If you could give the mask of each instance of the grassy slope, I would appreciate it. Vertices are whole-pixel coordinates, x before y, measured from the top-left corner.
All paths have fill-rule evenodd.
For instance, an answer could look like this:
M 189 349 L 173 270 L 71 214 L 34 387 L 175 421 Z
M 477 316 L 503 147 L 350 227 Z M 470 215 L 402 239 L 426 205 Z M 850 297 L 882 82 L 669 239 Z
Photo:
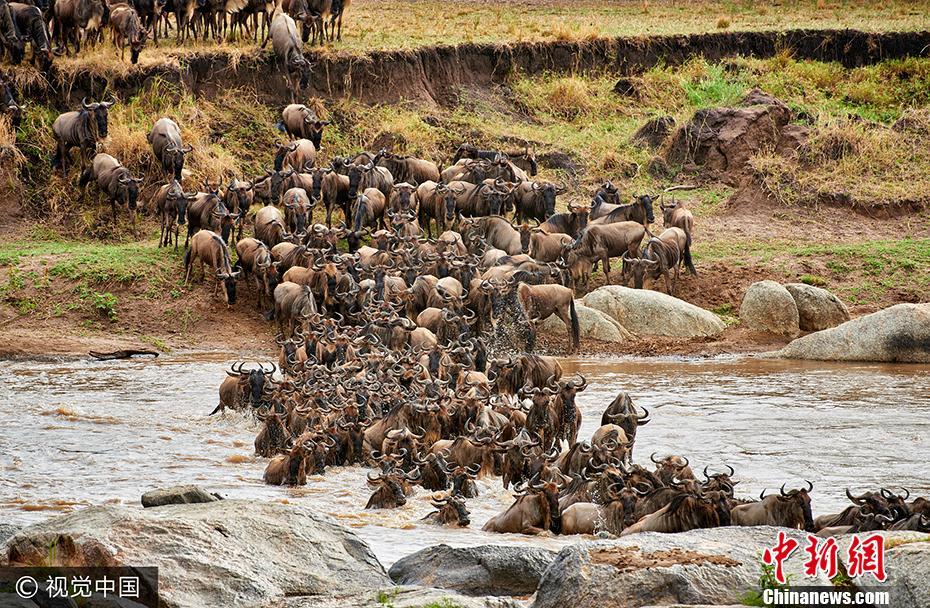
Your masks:
M 726 204 L 734 189 L 711 181 L 686 196 L 697 216 L 696 260 L 703 276 L 685 281 L 684 297 L 724 313 L 735 310 L 747 282 L 764 277 L 824 284 L 854 304 L 878 305 L 926 299 L 930 289 L 930 228 L 926 211 L 889 222 L 852 217 L 831 234 L 833 217 L 817 213 L 798 194 L 841 186 L 867 203 L 898 199 L 905 193 L 926 203 L 930 188 L 930 137 L 925 130 L 902 135 L 887 127 L 906 113 L 923 125 L 930 102 L 930 60 L 905 60 L 850 70 L 834 64 L 799 62 L 784 55 L 770 60 L 736 60 L 719 67 L 697 59 L 677 69 L 655 68 L 637 80 L 637 100 L 614 95 L 612 77 L 516 76 L 504 87 L 463 91 L 456 108 L 426 109 L 409 105 L 369 107 L 347 100 L 326 104 L 334 124 L 327 132 L 325 156 L 349 153 L 389 139 L 408 153 L 446 161 L 462 138 L 483 145 L 515 149 L 523 139 L 537 143 L 537 153 L 564 152 L 581 168 L 577 173 L 546 168 L 540 177 L 572 186 L 560 203 L 587 199 L 597 183 L 609 177 L 626 193 L 659 189 L 676 178 L 655 179 L 644 169 L 655 153 L 628 144 L 631 133 L 650 116 L 669 113 L 682 123 L 698 108 L 735 103 L 751 86 L 761 86 L 815 121 L 811 156 L 806 163 L 787 163 L 763 152 L 753 163 L 759 175 L 779 185 L 776 207 L 741 215 Z M 45 216 L 46 229 L 24 231 L 0 244 L 0 294 L 10 318 L 22 315 L 48 323 L 82 324 L 82 332 L 130 332 L 163 346 L 195 345 L 200 338 L 198 328 L 218 307 L 207 289 L 183 287 L 178 255 L 156 249 L 153 235 L 143 243 L 127 242 L 123 225 L 115 242 L 108 221 L 109 210 L 92 187 L 86 200 L 75 195 L 76 174 L 66 183 L 48 168 L 49 128 L 55 113 L 32 104 L 18 139 L 26 157 L 26 205 Z M 157 116 L 172 115 L 183 125 L 185 139 L 196 146 L 189 189 L 202 180 L 256 174 L 271 161 L 277 110 L 258 105 L 248 91 L 230 90 L 217 100 L 197 99 L 156 82 L 146 94 L 115 106 L 107 149 L 138 173 L 148 174 L 147 193 L 161 177 L 151 161 L 144 135 Z M 823 153 L 838 139 L 844 152 L 839 156 Z M 112 241 L 70 240 L 60 235 L 108 238 Z

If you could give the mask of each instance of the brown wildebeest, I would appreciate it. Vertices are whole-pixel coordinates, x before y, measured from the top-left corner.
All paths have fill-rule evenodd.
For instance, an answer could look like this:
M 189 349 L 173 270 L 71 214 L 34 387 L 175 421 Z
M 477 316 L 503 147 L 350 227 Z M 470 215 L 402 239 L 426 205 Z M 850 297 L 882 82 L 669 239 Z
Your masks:
M 292 437 L 284 422 L 284 409 L 279 403 L 264 415 L 262 427 L 254 442 L 255 454 L 262 457 L 272 457 L 287 450 Z
M 296 171 L 303 170 L 309 171 L 315 163 L 317 151 L 313 142 L 307 139 L 299 139 L 286 144 L 278 142 L 273 166 L 276 171 L 281 171 L 287 168 L 292 169 Z
M 636 222 L 617 222 L 611 224 L 590 226 L 576 239 L 567 255 L 567 261 L 574 284 L 586 286 L 594 263 L 598 260 L 602 261 L 606 282 L 610 284 L 610 274 L 609 263 L 611 257 L 619 257 L 627 253 L 631 257 L 638 257 L 640 244 L 645 234 L 645 226 Z
M 301 40 L 297 33 L 296 25 L 293 19 L 283 12 L 276 12 L 269 29 L 269 36 L 262 44 L 263 49 L 271 39 L 276 61 L 284 75 L 287 87 L 293 101 L 300 92 L 308 86 L 312 64 L 303 56 Z M 294 82 L 295 78 L 299 88 L 295 89 Z
M 228 307 L 236 302 L 236 281 L 241 271 L 233 271 L 228 247 L 219 235 L 209 230 L 200 230 L 190 239 L 190 246 L 185 254 L 184 261 L 186 270 L 185 283 L 189 285 L 195 261 L 199 261 L 202 273 L 205 279 L 204 265 L 209 262 L 214 269 L 217 281 L 215 285 L 214 295 L 222 280 L 224 287 L 224 297 Z
M 219 184 L 214 188 L 204 179 L 203 185 L 205 192 L 198 192 L 195 198 L 190 203 L 187 209 L 188 223 L 188 229 L 185 247 L 196 231 L 202 229 L 210 229 L 219 232 L 224 242 L 229 243 L 231 238 L 233 225 L 238 219 L 240 215 L 230 213 L 219 194 Z
M 531 228 L 526 224 L 521 224 L 519 228 L 522 253 L 529 254 L 535 261 L 548 263 L 558 261 L 562 256 L 566 247 L 574 243 L 574 238 L 569 235 L 561 233 L 548 233 L 539 228 Z
M 455 495 L 431 499 L 431 505 L 438 510 L 426 515 L 422 520 L 439 525 L 450 526 L 466 527 L 470 525 L 469 511 L 467 510 L 463 499 Z
M 382 150 L 380 154 L 381 158 L 378 164 L 388 169 L 394 179 L 395 183 L 407 183 L 415 187 L 427 181 L 436 182 L 440 180 L 440 174 L 438 166 L 430 161 L 408 156 L 401 156 Z
M 314 144 L 316 151 L 320 151 L 323 131 L 324 127 L 331 123 L 327 120 L 320 120 L 314 111 L 302 104 L 291 104 L 282 109 L 282 120 L 281 125 L 289 136 L 301 139 L 308 139 Z
M 564 370 L 556 357 L 527 354 L 523 354 L 516 358 L 490 360 L 487 375 L 494 383 L 497 392 L 506 395 L 515 395 L 519 389 L 526 387 L 544 388 L 561 378 Z
M 160 219 L 161 231 L 159 246 L 169 246 L 173 236 L 175 250 L 178 246 L 179 226 L 186 224 L 188 204 L 197 198 L 197 192 L 185 193 L 177 180 L 172 179 L 170 183 L 160 187 L 152 199 Z
M 270 383 L 273 374 L 277 371 L 273 363 L 270 371 L 266 371 L 262 364 L 257 368 L 247 370 L 243 369 L 245 362 L 240 362 L 232 364 L 219 388 L 219 403 L 209 415 L 222 411 L 228 408 L 237 410 L 247 405 L 257 409 L 262 403 L 266 387 L 266 383 Z
M 684 206 L 684 202 L 674 201 L 668 205 L 660 204 L 660 207 L 663 212 L 663 224 L 665 228 L 677 227 L 684 231 L 687 236 L 687 249 L 690 253 L 690 246 L 692 242 L 693 234 L 693 225 L 694 219 L 691 211 Z M 692 265 L 689 269 L 693 274 L 697 274 Z
M 273 248 L 279 244 L 288 241 L 289 235 L 281 213 L 275 206 L 267 206 L 260 209 L 257 213 L 254 222 L 254 237 L 266 244 L 269 248 Z
M 654 212 L 654 201 L 656 197 L 649 195 L 636 195 L 633 203 L 622 205 L 618 205 L 609 212 L 593 221 L 599 224 L 608 224 L 627 221 L 634 221 L 647 226 L 655 221 Z
M 185 155 L 193 150 L 192 146 L 183 144 L 180 128 L 176 122 L 169 118 L 164 117 L 156 121 L 147 139 L 152 147 L 153 153 L 160 163 L 165 173 L 173 176 L 175 180 L 181 181 L 185 159 Z
M 651 514 L 647 515 L 621 532 L 620 537 L 641 532 L 677 533 L 695 529 L 717 527 L 721 525 L 720 516 L 714 503 L 707 498 L 693 494 L 682 493 L 677 496 L 667 505 Z
M 97 142 L 107 137 L 108 133 L 108 109 L 116 102 L 97 102 L 88 104 L 86 98 L 81 101 L 82 109 L 61 114 L 55 120 L 52 127 L 56 142 L 56 151 L 52 161 L 53 166 L 61 169 L 63 174 L 67 174 L 67 168 L 71 149 L 77 147 L 79 151 L 82 170 L 86 158 L 96 150 Z
M 648 409 L 643 408 L 644 413 L 640 415 L 627 392 L 621 391 L 606 409 L 602 415 L 601 425 L 615 424 L 621 427 L 630 441 L 634 443 L 638 427 L 646 424 L 650 421 Z M 632 446 L 629 454 L 632 459 Z
M 148 33 L 142 26 L 139 16 L 135 9 L 127 5 L 117 5 L 112 8 L 110 16 L 110 25 L 112 29 L 112 35 L 114 46 L 120 50 L 120 59 L 124 61 L 126 45 L 130 46 L 131 61 L 134 65 L 138 63 L 139 56 L 147 41 Z
M 556 195 L 563 193 L 565 189 L 548 182 L 539 182 L 527 181 L 519 184 L 513 193 L 515 206 L 515 221 L 519 222 L 534 219 L 540 222 L 544 222 L 555 213 Z
M 828 514 L 817 517 L 814 521 L 814 528 L 818 531 L 824 528 L 853 525 L 862 515 L 871 514 L 891 516 L 891 512 L 888 501 L 883 493 L 875 492 L 866 492 L 858 496 L 853 496 L 847 487 L 846 495 L 853 504 L 837 514 Z
M 551 531 L 556 534 L 561 533 L 561 514 L 559 509 L 558 496 L 561 486 L 553 482 L 539 482 L 533 479 L 524 486 L 519 485 L 515 487 L 517 497 L 514 503 L 504 512 L 493 517 L 483 526 L 482 531 L 505 533 L 538 534 L 547 531 Z
M 681 264 L 684 262 L 692 269 L 687 236 L 681 228 L 673 227 L 665 230 L 657 237 L 651 237 L 642 250 L 640 257 L 632 257 L 626 252 L 622 257 L 622 275 L 626 283 L 632 278 L 635 289 L 642 289 L 646 278 L 655 281 L 660 275 L 664 277 L 666 292 L 670 295 L 674 296 Z
M 430 222 L 435 219 L 437 233 L 443 232 L 454 224 L 456 216 L 456 196 L 445 184 L 432 181 L 425 181 L 418 186 L 416 192 L 416 198 L 418 202 L 418 223 L 427 231 L 427 237 L 431 236 Z
M 656 474 L 663 484 L 671 486 L 674 480 L 694 480 L 695 478 L 688 459 L 686 457 L 678 455 L 673 455 L 657 460 L 654 451 L 650 456 L 650 460 L 656 464 Z
M 269 248 L 259 240 L 248 237 L 238 241 L 236 245 L 237 257 L 237 264 L 247 276 L 251 276 L 254 282 L 258 296 L 257 301 L 260 310 L 273 310 L 274 298 L 274 292 L 278 284 L 278 276 L 277 267 L 274 263 Z
M 288 454 L 279 455 L 272 458 L 266 467 L 263 478 L 266 483 L 272 485 L 286 485 L 291 486 L 306 485 L 308 460 L 311 455 L 311 450 L 307 439 L 300 438 L 293 443 Z
M 609 502 L 605 505 L 588 502 L 576 502 L 566 507 L 562 512 L 562 534 L 595 534 L 603 530 L 616 536 L 620 535 L 625 528 L 633 523 L 632 518 L 637 498 L 637 494 L 631 488 L 625 488 L 620 484 L 612 484 L 609 488 Z
M 805 489 L 793 489 L 786 493 L 784 483 L 778 495 L 765 496 L 765 490 L 760 495 L 760 501 L 736 506 L 731 511 L 731 524 L 738 526 L 752 526 L 767 525 L 801 529 L 810 532 L 814 532 L 814 523 L 812 519 L 809 493 L 813 488 L 813 483 L 806 481 L 809 487 Z
M 289 282 L 282 282 L 274 289 L 274 309 L 279 331 L 283 336 L 292 337 L 298 327 L 302 325 L 304 319 L 317 312 L 315 300 L 311 287 Z M 288 327 L 285 332 L 285 323 Z
M 294 187 L 289 189 L 283 194 L 282 199 L 285 209 L 285 218 L 288 230 L 293 234 L 298 237 L 306 234 L 312 214 L 313 204 L 306 192 L 303 188 Z
M 538 227 L 546 233 L 561 233 L 570 235 L 574 238 L 578 238 L 588 225 L 590 210 L 589 206 L 570 203 L 568 209 L 570 210 L 566 213 L 553 214 Z
M 369 473 L 367 477 L 368 484 L 376 488 L 366 505 L 365 509 L 387 509 L 400 507 L 406 505 L 406 495 L 404 489 L 405 484 L 419 479 L 421 471 L 417 468 L 408 473 L 399 470 L 388 473 L 375 473 L 375 478 Z
M 144 180 L 140 178 L 132 178 L 128 168 L 124 167 L 118 160 L 109 154 L 99 153 L 94 158 L 90 167 L 83 171 L 79 180 L 79 185 L 83 188 L 91 179 L 95 179 L 100 189 L 109 196 L 114 224 L 116 220 L 116 206 L 125 204 L 128 209 L 134 232 L 135 231 L 137 203 L 139 191 L 139 184 Z
M 555 284 L 539 285 L 530 285 L 520 282 L 517 291 L 519 299 L 526 313 L 530 326 L 530 337 L 528 341 L 529 349 L 534 345 L 537 324 L 554 314 L 565 324 L 570 340 L 570 353 L 577 352 L 580 342 L 580 327 L 574 301 L 574 293 L 570 288 Z

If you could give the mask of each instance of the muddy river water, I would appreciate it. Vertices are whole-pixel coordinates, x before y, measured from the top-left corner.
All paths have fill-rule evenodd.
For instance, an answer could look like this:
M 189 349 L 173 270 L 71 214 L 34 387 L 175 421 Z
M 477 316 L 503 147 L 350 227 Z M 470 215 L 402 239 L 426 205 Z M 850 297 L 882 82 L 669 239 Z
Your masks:
M 486 520 L 512 503 L 498 480 L 478 483 L 483 495 L 470 501 L 472 528 L 447 530 L 418 522 L 431 509 L 427 493 L 420 491 L 402 510 L 366 511 L 365 468 L 334 468 L 298 489 L 265 486 L 261 480 L 266 460 L 252 456 L 256 425 L 237 413 L 206 417 L 217 402 L 216 389 L 231 359 L 228 355 L 166 355 L 156 361 L 90 362 L 4 362 L 5 380 L 0 386 L 0 520 L 27 524 L 78 506 L 103 503 L 137 505 L 144 490 L 193 482 L 230 498 L 261 498 L 308 505 L 357 530 L 385 564 L 431 544 L 536 543 L 556 549 L 574 538 L 528 538 L 480 532 Z M 737 471 L 737 494 L 755 496 L 763 489 L 814 481 L 814 515 L 841 509 L 847 504 L 842 488 L 906 487 L 925 496 L 930 490 L 930 366 L 804 363 L 742 358 L 710 359 L 581 359 L 565 361 L 566 373 L 580 371 L 588 378 L 589 388 L 577 398 L 584 415 L 580 437 L 590 437 L 604 408 L 621 388 L 630 392 L 637 404 L 652 411 L 652 422 L 641 428 L 634 460 L 647 464 L 650 452 L 686 454 L 697 472 L 705 465 L 731 464 Z

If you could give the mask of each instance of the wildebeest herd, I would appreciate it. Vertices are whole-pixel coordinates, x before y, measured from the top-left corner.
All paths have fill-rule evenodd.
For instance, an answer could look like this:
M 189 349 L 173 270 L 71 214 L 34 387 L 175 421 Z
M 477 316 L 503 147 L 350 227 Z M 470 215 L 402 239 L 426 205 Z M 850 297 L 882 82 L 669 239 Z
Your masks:
M 295 72 L 306 76 L 311 66 L 300 51 L 304 43 L 321 44 L 328 40 L 341 39 L 343 15 L 350 0 L 26 0 L 19 2 L 0 0 L 0 50 L 11 64 L 20 64 L 25 57 L 27 43 L 31 48 L 31 62 L 47 77 L 51 73 L 55 55 L 78 53 L 85 47 L 100 44 L 107 29 L 122 61 L 128 47 L 131 62 L 135 64 L 150 38 L 157 47 L 160 33 L 163 39 L 169 36 L 170 29 L 175 29 L 177 45 L 192 39 L 213 40 L 263 40 L 262 46 L 272 39 L 277 60 L 289 75 Z
M 529 147 L 507 153 L 461 145 L 447 166 L 382 150 L 321 162 L 320 149 L 326 122 L 305 106 L 294 103 L 283 110 L 279 128 L 295 139 L 278 143 L 271 165 L 261 176 L 231 178 L 227 185 L 204 183 L 201 192 L 183 190 L 185 155 L 191 152 L 174 120 L 158 119 L 148 136 L 156 168 L 166 177 L 149 206 L 158 213 L 162 228 L 160 246 L 179 245 L 179 227 L 186 224 L 185 267 L 188 282 L 196 265 L 209 265 L 226 304 L 235 305 L 239 280 L 256 293 L 259 311 L 277 327 L 278 364 L 248 368 L 240 362 L 227 371 L 216 410 L 243 409 L 262 421 L 254 451 L 269 460 L 263 479 L 272 485 L 303 485 L 330 466 L 369 466 L 370 508 L 400 508 L 414 491 L 431 492 L 436 511 L 426 518 L 439 524 L 464 526 L 470 523 L 466 501 L 479 491 L 475 479 L 497 477 L 517 494 L 512 506 L 486 523 L 484 530 L 517 533 L 673 532 L 725 525 L 779 525 L 827 534 L 882 529 L 930 530 L 930 502 L 885 490 L 849 496 L 853 504 L 841 513 L 812 518 L 811 483 L 748 500 L 735 497 L 735 471 L 724 464 L 698 478 L 684 456 L 651 457 L 654 469 L 632 462 L 638 428 L 649 420 L 623 391 L 606 409 L 591 439 L 578 438 L 582 415 L 575 397 L 588 386 L 583 376 L 565 376 L 558 359 L 533 353 L 538 323 L 555 314 L 566 324 L 571 352 L 579 349 L 580 333 L 574 290 L 586 288 L 596 263 L 610 282 L 610 259 L 621 258 L 621 281 L 637 288 L 663 277 L 666 291 L 673 294 L 681 266 L 696 274 L 691 258 L 693 216 L 682 203 L 662 204 L 664 232 L 652 235 L 655 195 L 637 195 L 625 204 L 617 187 L 605 181 L 587 204 L 572 203 L 564 213 L 555 209 L 561 186 L 535 179 L 536 159 Z M 71 148 L 90 153 L 106 134 L 109 102 L 84 102 L 80 110 L 63 114 L 55 123 L 57 165 L 66 172 Z M 80 174 L 82 185 L 94 179 L 114 208 L 136 209 L 139 180 L 110 155 L 98 152 Z

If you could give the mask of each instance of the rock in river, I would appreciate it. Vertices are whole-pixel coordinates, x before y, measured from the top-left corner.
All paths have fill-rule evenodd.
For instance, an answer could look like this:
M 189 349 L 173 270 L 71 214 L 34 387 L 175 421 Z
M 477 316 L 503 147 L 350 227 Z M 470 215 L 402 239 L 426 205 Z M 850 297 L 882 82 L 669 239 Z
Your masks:
M 575 301 L 581 338 L 591 338 L 606 342 L 618 343 L 634 339 L 633 335 L 617 321 L 606 314 L 583 305 L 580 299 Z M 560 318 L 555 315 L 552 315 L 539 324 L 539 331 L 550 333 L 567 333 L 567 328 Z
M 169 505 L 202 503 L 220 500 L 219 496 L 210 493 L 194 485 L 187 485 L 185 486 L 176 486 L 164 489 L 158 489 L 147 492 L 141 496 L 141 502 L 144 508 L 148 508 Z
M 892 362 L 930 363 L 930 303 L 917 304 L 899 304 L 847 322 L 833 328 L 809 334 L 793 341 L 776 354 L 782 358 L 822 360 Z
M 762 526 L 758 527 L 727 527 L 698 530 L 677 534 L 639 533 L 615 540 L 575 544 L 562 549 L 541 579 L 533 608 L 638 608 L 643 606 L 681 604 L 703 604 L 716 605 L 739 604 L 748 592 L 758 590 L 761 569 L 760 552 L 775 544 L 779 530 L 803 544 L 807 535 L 802 531 Z M 787 573 L 795 580 L 803 579 L 803 551 L 797 551 L 786 562 Z M 810 585 L 829 584 L 828 578 L 808 579 Z
M 789 291 L 779 283 L 769 280 L 765 280 L 751 284 L 744 295 L 739 312 L 740 319 L 746 327 L 753 330 L 788 336 L 796 336 L 799 330 L 799 316 L 797 304 Z
M 491 545 L 463 548 L 454 548 L 443 544 L 419 551 L 396 562 L 389 570 L 389 575 L 395 583 L 406 585 L 415 584 L 450 589 L 471 596 L 529 595 L 534 592 L 542 574 L 555 557 L 556 553 L 541 548 Z
M 663 293 L 651 290 L 633 289 L 616 285 L 607 285 L 592 291 L 583 298 L 584 305 L 609 315 L 627 329 L 635 334 L 680 337 L 703 337 L 719 335 L 725 328 L 724 323 L 714 314 L 706 310 Z
M 328 596 L 338 593 L 369 592 L 392 584 L 368 546 L 355 534 L 309 508 L 270 502 L 224 500 L 206 503 L 175 505 L 169 508 L 142 509 L 112 506 L 91 507 L 44 521 L 18 532 L 7 545 L 6 559 L 10 564 L 45 565 L 53 552 L 53 564 L 73 566 L 158 566 L 161 605 L 167 608 L 253 606 L 286 596 Z
M 825 289 L 802 283 L 789 283 L 784 286 L 794 299 L 798 309 L 800 329 L 804 331 L 818 331 L 836 326 L 849 320 L 850 316 L 847 307 L 838 297 Z

